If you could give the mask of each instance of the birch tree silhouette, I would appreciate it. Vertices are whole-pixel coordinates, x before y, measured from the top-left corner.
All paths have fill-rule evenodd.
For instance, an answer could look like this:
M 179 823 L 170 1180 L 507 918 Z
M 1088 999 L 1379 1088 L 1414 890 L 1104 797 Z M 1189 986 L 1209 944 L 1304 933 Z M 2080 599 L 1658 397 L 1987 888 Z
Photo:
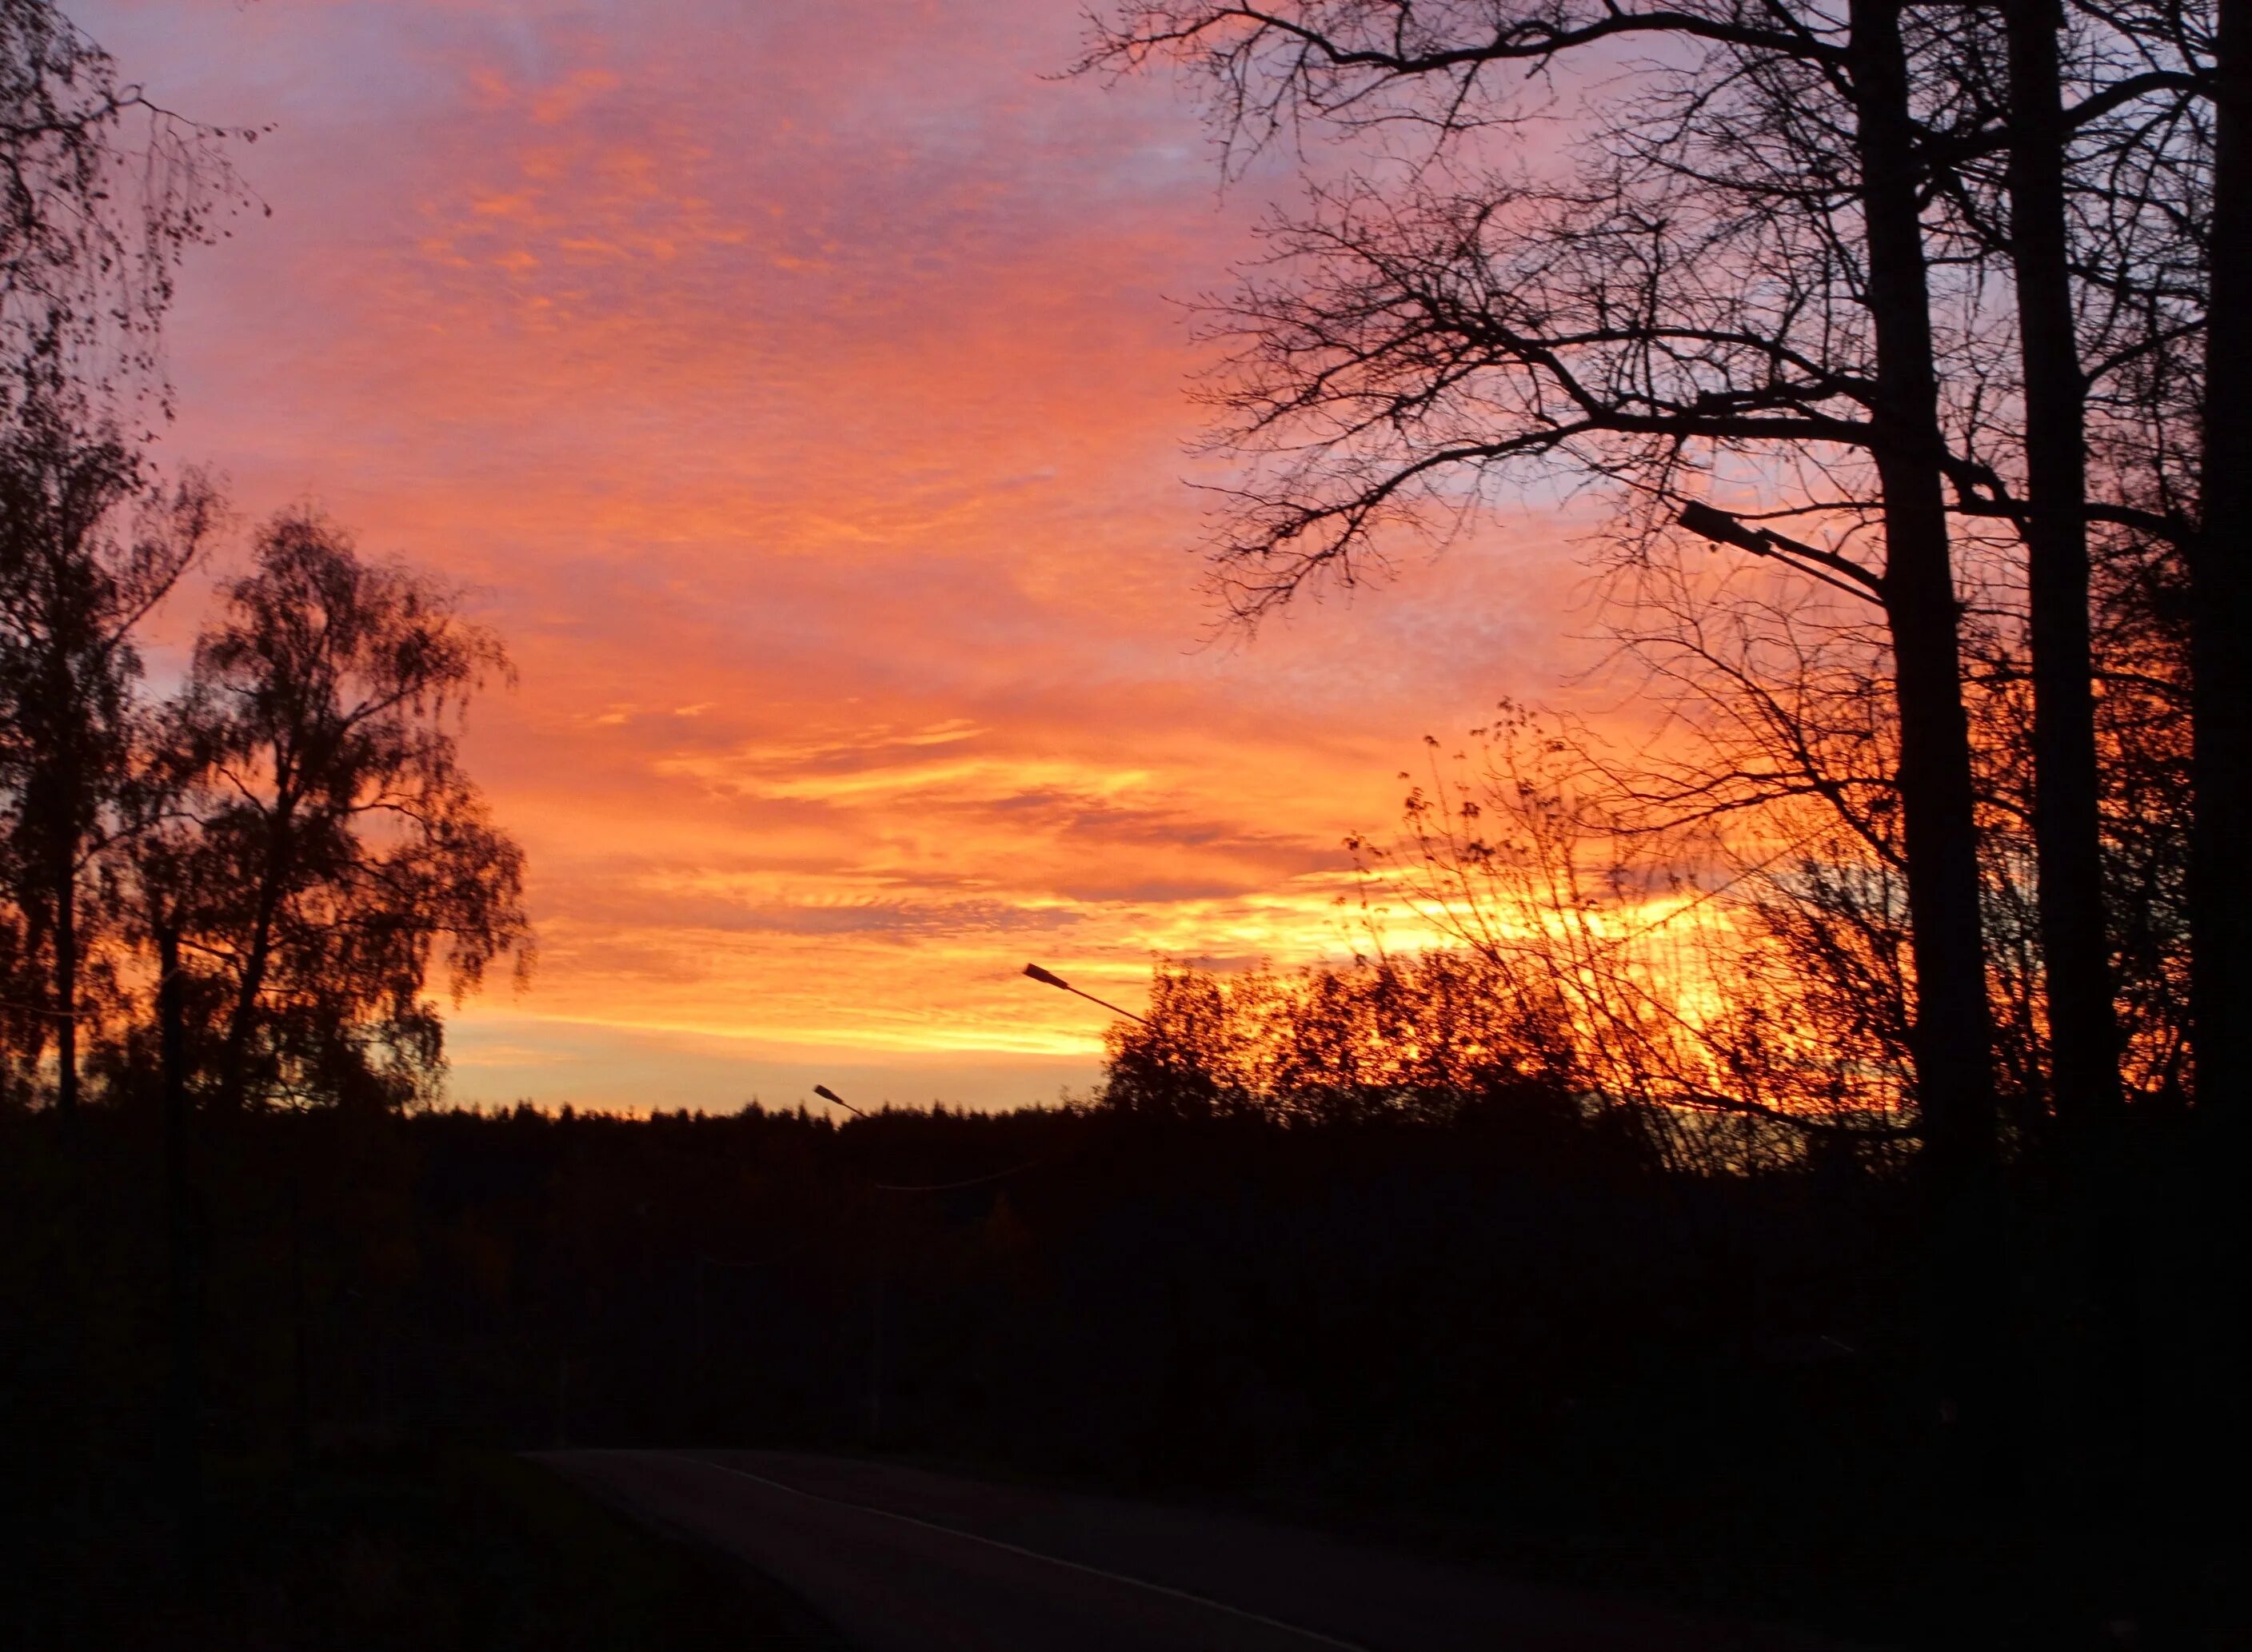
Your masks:
M 183 759 L 178 805 L 194 826 L 157 870 L 189 967 L 217 985 L 209 1063 L 211 1105 L 337 1103 L 393 1108 L 428 1095 L 442 1068 L 442 1021 L 427 989 L 441 973 L 458 1000 L 504 958 L 529 968 L 530 929 L 522 905 L 523 851 L 497 825 L 459 760 L 455 727 L 476 691 L 510 670 L 497 638 L 464 617 L 453 593 L 405 568 L 365 561 L 340 530 L 314 516 L 279 517 L 261 531 L 254 570 L 227 587 L 221 610 L 198 640 L 190 683 L 170 716 L 167 745 Z
M 0 0 L 0 413 L 29 400 L 170 411 L 170 396 L 161 377 L 161 333 L 178 261 L 190 246 L 209 239 L 249 198 L 228 158 L 231 142 L 255 141 L 256 131 L 200 123 L 161 106 L 49 0 Z

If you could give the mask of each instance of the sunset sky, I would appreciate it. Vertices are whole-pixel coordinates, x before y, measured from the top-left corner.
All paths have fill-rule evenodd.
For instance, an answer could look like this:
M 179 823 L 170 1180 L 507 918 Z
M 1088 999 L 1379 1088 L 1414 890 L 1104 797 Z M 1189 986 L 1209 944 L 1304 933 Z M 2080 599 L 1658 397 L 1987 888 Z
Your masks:
M 1547 699 L 1586 658 L 1567 522 L 1528 505 L 1387 590 L 1303 610 L 1252 641 L 1203 646 L 1213 616 L 1196 591 L 1199 415 L 1185 381 L 1200 359 L 1179 302 L 1223 287 L 1283 168 L 1223 193 L 1192 105 L 1167 82 L 1059 81 L 1083 26 L 1075 0 L 80 0 L 72 11 L 162 101 L 204 119 L 275 128 L 240 159 L 271 212 L 190 260 L 169 338 L 181 411 L 163 452 L 224 472 L 245 519 L 315 501 L 376 552 L 446 571 L 510 642 L 523 680 L 474 711 L 469 761 L 529 852 L 541 962 L 526 990 L 496 986 L 452 1030 L 456 1097 L 629 1107 L 795 1103 L 822 1080 L 855 1100 L 1011 1105 L 1095 1079 L 1102 1014 L 1018 976 L 1034 959 L 1123 1003 L 1140 1003 L 1151 955 L 1297 961 L 1336 944 L 1347 831 L 1389 828 L 1424 732 L 1459 732 L 1503 694 Z

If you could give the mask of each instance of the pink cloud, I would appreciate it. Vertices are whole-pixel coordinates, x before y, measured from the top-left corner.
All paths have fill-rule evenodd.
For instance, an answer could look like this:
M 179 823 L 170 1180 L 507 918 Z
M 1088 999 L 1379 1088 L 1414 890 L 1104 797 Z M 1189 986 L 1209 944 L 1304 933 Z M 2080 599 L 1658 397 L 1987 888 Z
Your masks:
M 1335 944 L 1345 832 L 1387 825 L 1420 734 L 1462 726 L 1501 693 L 1542 694 L 1574 656 L 1553 638 L 1570 577 L 1560 529 L 1528 515 L 1360 603 L 1310 607 L 1253 645 L 1202 649 L 1185 442 L 1199 421 L 1183 382 L 1199 361 L 1173 299 L 1221 285 L 1261 205 L 1256 186 L 1221 198 L 1192 109 L 1162 86 L 1052 82 L 1077 44 L 1074 9 L 1036 0 L 970 7 L 867 0 L 810 7 L 416 0 L 239 7 L 230 0 L 101 0 L 85 18 L 133 74 L 196 114 L 277 127 L 245 160 L 275 214 L 191 265 L 171 345 L 184 412 L 168 448 L 219 464 L 250 512 L 314 496 L 380 551 L 449 569 L 511 641 L 524 687 L 479 709 L 471 758 L 531 854 L 546 961 L 530 994 L 471 1009 L 462 1024 L 464 1095 L 729 1105 L 823 1059 L 899 1074 L 901 1098 L 1018 1100 L 1092 1075 L 1101 1021 L 1015 977 L 1032 952 L 1131 999 L 1152 949 L 1284 956 Z

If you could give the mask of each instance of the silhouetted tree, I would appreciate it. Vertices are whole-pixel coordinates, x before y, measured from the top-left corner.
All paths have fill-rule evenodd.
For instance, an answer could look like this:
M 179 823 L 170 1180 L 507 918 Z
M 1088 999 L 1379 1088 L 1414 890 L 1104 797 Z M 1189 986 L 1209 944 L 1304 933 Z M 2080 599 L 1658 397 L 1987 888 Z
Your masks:
M 2014 281 L 2024 407 L 2024 532 L 2033 686 L 2033 829 L 2053 1093 L 2057 1108 L 2082 1130 L 2120 1102 L 2118 1034 L 2104 901 L 2095 702 L 2090 566 L 2085 513 L 2088 376 L 2082 363 L 2068 212 L 2068 139 L 2059 37 L 2065 18 L 2057 0 L 2004 0 L 2001 9 L 2006 40 L 2008 255 Z
M 1594 737 L 1569 722 L 1508 706 L 1448 762 L 1433 740 L 1431 774 L 1409 795 L 1401 843 L 1355 842 L 1371 878 L 1369 898 L 1487 961 L 1482 984 L 1509 1003 L 1541 1006 L 1592 1095 L 1706 1121 L 1679 1144 L 1701 1156 L 1724 1143 L 1738 1165 L 1798 1153 L 1806 1140 L 1856 1141 L 1882 1153 L 1915 1130 L 1907 941 L 1897 869 L 1819 806 L 1780 845 L 1695 828 L 1659 834 L 1630 829 Z M 1744 1121 L 1734 1138 L 1712 1121 Z
M 1090 61 L 1129 66 L 1171 56 L 1206 77 L 1226 135 L 1248 141 L 1303 121 L 1421 137 L 1425 160 L 1410 171 L 1380 153 L 1368 173 L 1315 189 L 1310 213 L 1275 227 L 1274 259 L 1226 304 L 1222 325 L 1239 347 L 1221 388 L 1225 441 L 1253 461 L 1216 561 L 1234 611 L 1255 618 L 1320 578 L 1352 580 L 1382 534 L 1459 520 L 1496 477 L 1563 473 L 1607 479 L 1669 514 L 1733 469 L 1785 482 L 1795 504 L 1845 528 L 1831 545 L 1783 540 L 1706 510 L 1707 535 L 1794 567 L 1880 616 L 1916 1010 L 1911 1024 L 1922 1157 L 1933 1196 L 1932 1265 L 1942 1414 L 1966 1419 L 1953 1437 L 1996 1445 L 2008 1426 L 1997 1305 L 2003 1285 L 1994 1178 L 1998 1139 L 1974 764 L 1962 682 L 1961 598 L 1950 520 L 1950 492 L 1991 496 L 1997 478 L 1961 441 L 1976 411 L 1943 394 L 1943 367 L 1982 360 L 1976 301 L 1927 244 L 1933 130 L 1950 124 L 1945 87 L 1918 80 L 1915 65 L 1951 45 L 1951 20 L 1877 0 L 1838 4 L 1523 5 L 1475 0 L 1303 0 L 1269 10 L 1182 1 L 1128 9 Z M 1497 149 L 1527 104 L 1518 91 L 1637 38 L 1665 43 L 1624 87 L 1615 81 L 1557 177 L 1536 177 Z M 1856 558 L 1866 529 L 1877 529 L 1874 563 Z
M 1581 1100 L 1595 1104 L 1560 1003 L 1509 991 L 1493 960 L 1475 951 L 1433 950 L 1360 961 L 1348 968 L 1310 967 L 1289 973 L 1265 968 L 1229 975 L 1185 965 L 1157 968 L 1145 1019 L 1114 1026 L 1109 1033 L 1104 1105 L 1127 1113 L 1176 1119 L 1247 1119 L 1312 1126 L 1393 1120 L 1444 1124 L 1477 1115 L 1504 1121 L 1533 1137 L 1567 1138 L 1581 1125 Z
M 2209 289 L 2200 439 L 2201 448 L 2195 531 L 2187 537 L 2191 612 L 2196 812 L 2193 892 L 2193 1009 L 2200 1093 L 2228 1114 L 2222 1122 L 2230 1151 L 2242 1154 L 2252 1131 L 2242 1121 L 2252 1110 L 2252 865 L 2243 849 L 2252 832 L 2252 667 L 2243 642 L 2252 633 L 2252 570 L 2244 548 L 2246 523 L 2252 520 L 2252 407 L 2244 391 L 2252 370 L 2252 13 L 2242 0 L 2215 0 L 2209 34 L 2200 29 L 2200 16 L 2178 21 L 2158 10 L 2154 19 L 2211 66 L 2212 126 L 2209 212 L 2205 235 Z
M 81 892 L 87 850 L 101 843 L 101 811 L 121 781 L 133 625 L 165 593 L 210 530 L 214 498 L 199 477 L 184 476 L 168 500 L 139 453 L 147 403 L 170 411 L 158 355 L 177 260 L 247 198 L 226 157 L 229 140 L 256 135 L 192 121 L 159 107 L 49 0 L 0 0 L 0 647 L 7 700 L 0 708 L 14 913 L 4 919 L 11 1046 L 35 1062 L 52 1039 L 59 1052 L 55 1096 L 66 1112 L 78 1100 Z
M 173 271 L 184 249 L 212 236 L 219 220 L 247 198 L 225 156 L 228 140 L 254 141 L 256 132 L 200 124 L 160 107 L 140 85 L 121 79 L 115 63 L 50 0 L 0 0 L 0 416 L 39 401 L 79 408 L 118 399 L 169 403 L 158 374 L 161 323 L 173 294 Z
M 163 491 L 137 456 L 113 434 L 83 435 L 48 402 L 21 405 L 0 428 L 0 822 L 4 822 L 8 893 L 14 899 L 16 990 L 9 1016 L 14 1049 L 35 1063 L 50 1045 L 56 1051 L 55 1105 L 67 1112 L 79 1100 L 82 967 L 101 910 L 87 899 L 125 823 L 118 809 L 132 775 L 136 683 L 142 669 L 133 634 L 202 552 L 219 522 L 219 501 L 208 482 L 193 473 Z
M 0 866 L 10 909 L 0 912 L 0 1018 L 20 1094 L 36 1089 L 32 1076 L 51 1039 L 56 1053 L 55 1100 L 69 1186 L 59 1281 L 76 1432 L 93 1414 L 84 1394 L 96 1373 L 82 1335 L 84 1254 L 94 1235 L 81 1200 L 77 1120 L 82 1053 L 93 1023 L 82 989 L 90 944 L 108 913 L 99 895 L 117 869 L 111 855 L 131 784 L 135 625 L 173 585 L 212 528 L 216 496 L 198 476 L 163 489 L 141 458 L 150 413 L 171 410 L 160 365 L 161 329 L 178 259 L 244 199 L 224 154 L 231 132 L 188 121 L 157 106 L 49 0 L 0 0 L 0 812 L 5 829 Z
M 281 516 L 260 532 L 254 570 L 226 588 L 220 611 L 198 640 L 189 684 L 172 715 L 168 739 L 186 760 L 180 795 L 194 831 L 171 839 L 149 871 L 184 952 L 218 983 L 208 1093 L 215 1105 L 337 1103 L 391 1108 L 429 1095 L 442 1063 L 442 1021 L 427 992 L 440 971 L 458 999 L 504 956 L 528 967 L 531 933 L 522 906 L 523 857 L 461 766 L 453 730 L 476 691 L 510 669 L 497 637 L 463 617 L 453 593 L 406 568 L 364 561 L 341 531 L 317 517 Z
M 1241 347 L 1221 393 L 1230 441 L 1255 461 L 1217 561 L 1233 606 L 1254 617 L 1318 577 L 1352 579 L 1380 533 L 1452 518 L 1493 476 L 1561 469 L 1611 478 L 1658 500 L 1696 492 L 1700 471 L 1733 461 L 1795 475 L 1828 512 L 1858 512 L 1881 523 L 1881 562 L 1871 569 L 1837 551 L 1808 547 L 1796 559 L 1882 614 L 1899 738 L 1897 777 L 1916 965 L 1919 1095 L 1936 1163 L 1970 1168 L 1991 1158 L 1993 1122 L 1975 805 L 1946 490 L 1963 480 L 1940 392 L 1940 349 L 1921 215 L 1930 179 L 1911 57 L 1931 48 L 1926 25 L 1887 4 L 1779 9 L 1724 3 L 1651 10 L 1312 0 L 1270 10 L 1186 3 L 1136 8 L 1105 41 L 1096 60 L 1132 65 L 1163 53 L 1187 59 L 1215 87 L 1226 130 L 1241 139 L 1302 119 L 1435 135 L 1420 172 L 1321 187 L 1310 217 L 1277 227 L 1273 272 L 1248 278 L 1222 322 Z M 1582 50 L 1637 36 L 1671 38 L 1679 49 L 1609 108 L 1555 180 L 1505 176 L 1495 133 L 1515 115 L 1513 65 L 1567 69 Z M 1735 530 L 1746 549 L 1781 556 L 1777 543 Z

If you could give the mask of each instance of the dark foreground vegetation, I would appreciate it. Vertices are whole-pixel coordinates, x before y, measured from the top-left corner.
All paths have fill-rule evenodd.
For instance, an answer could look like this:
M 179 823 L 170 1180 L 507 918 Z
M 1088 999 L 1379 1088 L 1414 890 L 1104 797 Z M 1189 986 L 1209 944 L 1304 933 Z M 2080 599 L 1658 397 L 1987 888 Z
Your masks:
M 1566 1580 L 1939 1646 L 2104 1646 L 2110 1621 L 2133 1619 L 2149 1645 L 2217 1645 L 2244 1614 L 2238 1550 L 2188 1499 L 2194 1474 L 2122 1483 L 2091 1472 L 2083 1396 L 2068 1377 L 2085 1297 L 2066 1267 L 2069 1223 L 2031 1174 L 2011 1190 L 2022 1265 L 2022 1419 L 2035 1466 L 2014 1495 L 1961 1482 L 1928 1415 L 1914 1183 L 1842 1153 L 1734 1177 L 1665 1169 L 1629 1110 L 1597 1114 L 1531 1087 L 1426 1122 L 1168 1119 L 1116 1108 L 1011 1114 L 887 1113 L 840 1128 L 795 1113 L 671 1117 L 258 1113 L 212 1121 L 197 1166 L 209 1254 L 202 1302 L 204 1517 L 174 1530 L 162 1468 L 171 1302 L 163 1228 L 144 1197 L 160 1151 L 154 1120 L 105 1110 L 85 1118 L 84 1197 L 100 1217 L 73 1241 L 51 1116 L 5 1119 L 7 1315 L 19 1333 L 0 1409 L 46 1425 L 0 1436 L 49 1576 L 66 1573 L 81 1520 L 100 1536 L 101 1593 L 176 1572 L 198 1540 L 237 1545 L 213 1576 L 273 1579 L 243 1621 L 300 1625 L 295 1644 L 392 1644 L 372 1604 L 356 1642 L 301 1632 L 364 1598 L 442 1603 L 443 1623 L 551 1608 L 509 1594 L 523 1544 L 478 1452 L 569 1445 L 775 1444 L 909 1452 L 1150 1494 L 1241 1501 Z M 2187 1359 L 2168 1283 L 2199 1278 L 2200 1167 L 2157 1145 L 2143 1166 L 2155 1373 Z M 50 1281 L 74 1268 L 86 1311 L 66 1322 Z M 464 1631 L 463 1645 L 604 1644 L 501 1638 Z M 2193 1463 L 2197 1440 L 2177 1438 L 2151 1458 Z
M 172 1531 L 133 1502 L 96 1506 L 104 1541 L 98 1566 L 51 1535 L 16 1551 L 4 1607 L 13 1643 L 27 1647 L 133 1648 L 144 1652 L 289 1652 L 307 1647 L 358 1652 L 629 1652 L 641 1649 L 833 1648 L 834 1641 L 796 1602 L 606 1510 L 546 1470 L 492 1451 L 397 1448 L 338 1454 L 314 1472 L 292 1477 L 268 1461 L 240 1460 L 215 1484 L 196 1537 L 198 1576 L 184 1576 Z

